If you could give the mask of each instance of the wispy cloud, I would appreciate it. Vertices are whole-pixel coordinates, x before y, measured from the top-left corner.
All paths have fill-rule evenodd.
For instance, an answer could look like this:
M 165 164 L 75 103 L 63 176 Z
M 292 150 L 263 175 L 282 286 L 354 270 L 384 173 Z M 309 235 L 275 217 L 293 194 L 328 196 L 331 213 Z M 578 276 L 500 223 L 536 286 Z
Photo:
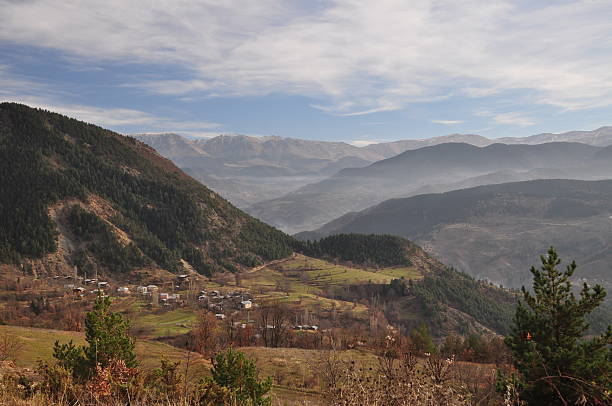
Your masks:
M 362 147 L 366 146 L 380 143 L 380 141 L 368 140 L 355 140 L 347 142 L 350 144 L 357 147 Z
M 318 7 L 307 7 L 300 1 L 260 0 L 255 2 L 202 0 L 184 0 L 173 2 L 153 2 L 142 0 L 92 0 L 85 2 L 58 0 L 0 1 L 0 41 L 56 49 L 75 60 L 174 65 L 187 74 L 181 78 L 160 77 L 126 85 L 165 95 L 245 96 L 275 93 L 296 94 L 329 100 L 328 113 L 349 116 L 369 114 L 399 108 L 415 101 L 437 100 L 455 93 L 475 98 L 521 91 L 528 102 L 552 105 L 574 110 L 612 105 L 612 23 L 612 7 L 608 1 L 568 1 L 524 3 L 508 0 L 413 0 L 381 0 L 375 3 L 353 0 L 331 0 Z
M 492 118 L 495 123 L 506 125 L 513 125 L 523 127 L 533 126 L 537 123 L 536 119 L 529 115 L 525 113 L 516 111 L 510 112 L 505 112 L 501 113 L 488 110 L 479 110 L 473 113 L 475 116 L 486 117 Z
M 519 112 L 511 112 L 505 113 L 497 114 L 493 116 L 494 121 L 500 124 L 516 125 L 521 127 L 532 126 L 536 124 L 535 119 L 529 116 Z
M 138 128 L 144 131 L 151 129 L 173 131 L 189 132 L 189 130 L 197 132 L 220 127 L 220 124 L 211 122 L 201 121 L 185 121 L 164 117 L 159 117 L 143 111 L 123 108 L 108 108 L 93 106 L 70 104 L 64 104 L 60 102 L 56 102 L 33 96 L 19 97 L 18 95 L 4 99 L 9 101 L 26 104 L 32 107 L 44 109 L 62 114 L 90 123 L 106 127 L 127 127 Z
M 464 123 L 464 121 L 462 120 L 431 120 L 432 123 L 446 125 L 456 125 Z

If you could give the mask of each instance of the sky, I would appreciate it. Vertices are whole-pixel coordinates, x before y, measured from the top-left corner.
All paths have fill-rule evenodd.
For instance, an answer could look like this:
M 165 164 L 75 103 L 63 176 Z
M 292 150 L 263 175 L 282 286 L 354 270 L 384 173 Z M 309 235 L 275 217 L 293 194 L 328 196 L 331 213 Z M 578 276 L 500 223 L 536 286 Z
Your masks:
M 491 138 L 593 129 L 612 124 L 612 0 L 335 0 L 156 0 L 0 0 L 0 99 L 49 109 L 124 133 L 175 132 L 191 136 L 234 133 L 350 142 L 356 145 L 459 133 L 477 133 Z

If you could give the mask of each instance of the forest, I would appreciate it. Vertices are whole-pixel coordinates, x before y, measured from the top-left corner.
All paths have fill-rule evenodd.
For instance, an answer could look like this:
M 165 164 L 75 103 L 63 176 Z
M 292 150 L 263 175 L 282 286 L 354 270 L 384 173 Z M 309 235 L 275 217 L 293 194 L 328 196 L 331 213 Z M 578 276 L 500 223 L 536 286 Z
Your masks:
M 177 270 L 179 257 L 187 258 L 200 273 L 209 275 L 216 270 L 234 269 L 241 261 L 245 265 L 284 257 L 292 252 L 294 241 L 288 236 L 241 212 L 216 194 L 187 176 L 148 147 L 134 139 L 57 114 L 12 103 L 2 103 L 0 107 L 0 162 L 2 193 L 0 197 L 0 262 L 18 262 L 24 258 L 40 258 L 56 250 L 58 231 L 48 212 L 51 206 L 70 200 L 78 200 L 86 206 L 91 197 L 99 197 L 112 206 L 114 214 L 105 220 L 128 234 L 133 244 L 112 264 L 105 252 L 119 252 L 113 233 L 101 232 L 102 241 L 91 243 L 90 250 L 108 270 L 122 272 L 131 267 L 142 264 L 144 256 L 171 271 Z M 72 223 L 90 221 L 82 214 L 72 217 Z

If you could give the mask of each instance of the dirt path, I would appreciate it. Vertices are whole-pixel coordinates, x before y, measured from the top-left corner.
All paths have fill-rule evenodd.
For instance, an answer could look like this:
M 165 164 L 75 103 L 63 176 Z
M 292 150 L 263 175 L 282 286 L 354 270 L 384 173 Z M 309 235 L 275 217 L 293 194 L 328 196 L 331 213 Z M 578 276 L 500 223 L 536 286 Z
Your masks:
M 296 258 L 296 254 L 294 252 L 290 257 L 284 258 L 277 260 L 272 261 L 259 266 L 255 267 L 244 272 L 245 273 L 247 274 L 254 273 L 263 269 L 269 266 L 289 261 Z

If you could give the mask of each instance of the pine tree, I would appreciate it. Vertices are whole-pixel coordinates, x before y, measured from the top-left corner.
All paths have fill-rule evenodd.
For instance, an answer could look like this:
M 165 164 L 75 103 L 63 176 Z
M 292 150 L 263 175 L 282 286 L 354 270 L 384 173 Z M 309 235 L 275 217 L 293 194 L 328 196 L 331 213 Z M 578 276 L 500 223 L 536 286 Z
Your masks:
M 89 365 L 93 367 L 98 364 L 103 367 L 107 367 L 111 360 L 124 360 L 127 367 L 135 367 L 137 363 L 134 351 L 135 345 L 134 339 L 128 335 L 130 324 L 119 314 L 110 310 L 111 303 L 109 298 L 100 295 L 96 300 L 92 311 L 87 313 L 85 322 L 86 332 L 86 340 L 89 346 L 83 349 Z
M 530 405 L 561 404 L 609 404 L 612 385 L 610 381 L 612 369 L 612 330 L 610 326 L 605 334 L 588 340 L 583 337 L 589 326 L 584 318 L 603 302 L 606 292 L 599 284 L 591 288 L 585 283 L 577 300 L 572 290 L 572 284 L 570 280 L 576 269 L 575 262 L 570 263 L 562 273 L 556 268 L 561 262 L 555 249 L 551 247 L 546 256 L 541 257 L 542 264 L 541 269 L 531 268 L 533 276 L 533 294 L 522 287 L 523 299 L 517 308 L 511 333 L 505 340 L 513 353 L 515 366 L 522 377 L 521 399 Z
M 110 298 L 99 295 L 96 300 L 92 311 L 87 313 L 85 322 L 86 326 L 86 340 L 89 346 L 77 346 L 72 342 L 61 344 L 56 340 L 53 350 L 53 356 L 57 359 L 60 366 L 70 371 L 76 379 L 89 379 L 95 371 L 96 366 L 107 367 L 111 360 L 124 360 L 127 367 L 136 367 L 137 363 L 134 351 L 135 341 L 128 335 L 129 327 L 129 322 L 123 319 L 121 315 L 110 310 Z
M 271 404 L 271 399 L 268 397 L 264 397 L 271 388 L 272 384 L 271 378 L 267 378 L 262 381 L 258 381 L 258 375 L 256 364 L 245 356 L 242 352 L 234 350 L 230 348 L 227 351 L 219 353 L 213 358 L 212 381 L 221 387 L 230 389 L 235 395 L 238 404 L 249 404 L 255 406 L 266 406 Z

